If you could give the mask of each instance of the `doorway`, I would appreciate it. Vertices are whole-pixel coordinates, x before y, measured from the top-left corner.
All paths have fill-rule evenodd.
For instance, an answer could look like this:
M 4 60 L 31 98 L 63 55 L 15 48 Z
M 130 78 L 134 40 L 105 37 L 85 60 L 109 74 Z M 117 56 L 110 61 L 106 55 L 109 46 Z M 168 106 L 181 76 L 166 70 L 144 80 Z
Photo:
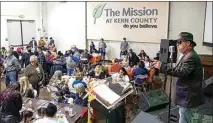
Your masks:
M 32 37 L 35 37 L 36 40 L 36 25 L 34 20 L 7 20 L 7 24 L 8 44 L 11 45 L 16 46 L 14 47 L 19 46 L 25 46 L 29 44 L 29 43 L 32 39 Z

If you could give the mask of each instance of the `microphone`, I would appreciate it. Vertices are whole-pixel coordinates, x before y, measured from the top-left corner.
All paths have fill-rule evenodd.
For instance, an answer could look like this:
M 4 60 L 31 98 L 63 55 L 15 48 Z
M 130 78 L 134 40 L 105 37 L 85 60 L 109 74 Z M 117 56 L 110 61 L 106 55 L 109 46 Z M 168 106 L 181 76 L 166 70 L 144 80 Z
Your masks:
M 169 46 L 170 57 L 171 61 L 173 57 L 173 53 L 175 52 L 175 47 L 173 46 Z

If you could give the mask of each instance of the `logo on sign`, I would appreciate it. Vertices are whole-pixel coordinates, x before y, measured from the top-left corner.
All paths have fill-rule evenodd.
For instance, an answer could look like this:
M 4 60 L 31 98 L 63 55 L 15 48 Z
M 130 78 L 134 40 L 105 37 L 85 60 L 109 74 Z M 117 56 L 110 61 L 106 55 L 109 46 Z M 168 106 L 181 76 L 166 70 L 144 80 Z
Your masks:
M 94 24 L 96 24 L 96 20 L 101 17 L 102 14 L 105 6 L 106 4 L 105 2 L 104 4 L 100 4 L 94 8 L 93 12 Z

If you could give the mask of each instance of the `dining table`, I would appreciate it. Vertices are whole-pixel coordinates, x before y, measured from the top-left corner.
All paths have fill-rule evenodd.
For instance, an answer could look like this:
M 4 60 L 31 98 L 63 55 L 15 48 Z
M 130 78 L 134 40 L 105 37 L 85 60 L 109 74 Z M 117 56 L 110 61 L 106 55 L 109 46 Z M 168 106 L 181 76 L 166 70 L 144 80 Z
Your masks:
M 49 103 L 52 103 L 56 105 L 57 109 L 56 117 L 60 119 L 60 118 L 62 119 L 66 118 L 66 122 L 61 122 L 64 123 L 83 123 L 87 122 L 87 107 L 79 106 L 81 105 L 71 104 L 59 103 L 57 102 L 44 100 L 40 99 L 32 98 L 26 98 L 24 97 L 22 98 L 23 102 L 22 108 L 20 112 L 24 111 L 25 110 L 29 110 L 33 112 L 33 118 L 32 116 L 33 121 L 37 120 L 38 118 L 37 110 L 40 108 L 44 107 L 45 108 L 47 107 Z M 67 116 L 65 115 L 67 110 L 68 113 L 69 111 L 69 115 Z M 71 114 L 70 112 L 71 110 Z

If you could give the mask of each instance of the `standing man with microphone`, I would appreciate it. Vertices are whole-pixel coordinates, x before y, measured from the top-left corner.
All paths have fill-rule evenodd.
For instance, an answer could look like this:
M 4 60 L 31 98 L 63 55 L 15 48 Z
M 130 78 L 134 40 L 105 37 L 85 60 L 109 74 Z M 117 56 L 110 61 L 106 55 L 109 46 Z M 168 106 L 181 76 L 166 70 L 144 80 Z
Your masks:
M 176 105 L 178 105 L 180 118 L 179 119 L 179 123 L 191 123 L 192 117 L 192 109 L 204 103 L 204 96 L 202 91 L 203 73 L 203 69 L 199 57 L 193 48 L 197 45 L 196 44 L 193 40 L 193 36 L 191 33 L 187 32 L 181 32 L 178 39 L 177 40 L 177 47 L 178 51 L 182 54 L 180 59 L 176 66 L 175 67 L 170 69 L 166 69 L 166 64 L 164 64 L 159 61 L 154 61 L 153 64 L 154 67 L 160 70 L 161 73 L 166 73 L 171 76 L 178 77 L 176 84 L 175 101 Z

